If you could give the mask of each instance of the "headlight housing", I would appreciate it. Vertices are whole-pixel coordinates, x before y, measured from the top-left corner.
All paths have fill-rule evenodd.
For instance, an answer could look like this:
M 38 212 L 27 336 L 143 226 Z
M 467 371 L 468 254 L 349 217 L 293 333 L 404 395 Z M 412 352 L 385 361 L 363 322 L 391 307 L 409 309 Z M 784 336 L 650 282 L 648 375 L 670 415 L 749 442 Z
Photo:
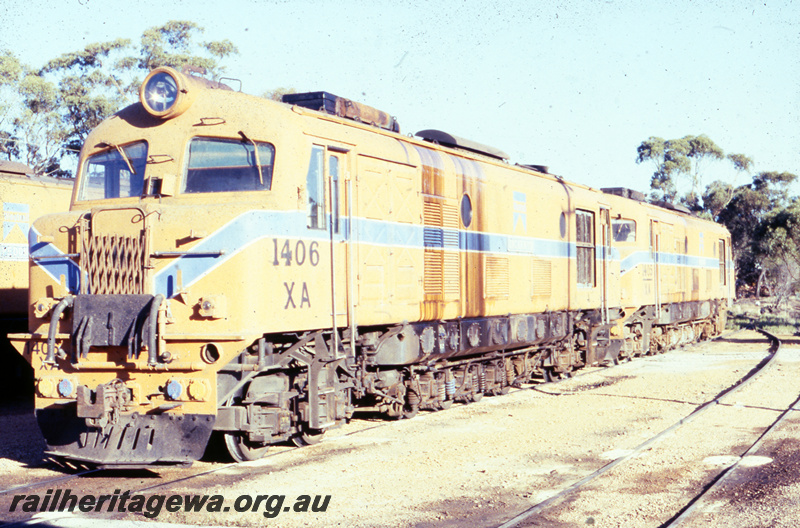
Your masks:
M 164 119 L 176 117 L 186 111 L 192 103 L 195 90 L 189 90 L 185 77 L 172 68 L 166 67 L 159 67 L 149 73 L 140 87 L 140 102 L 151 115 Z

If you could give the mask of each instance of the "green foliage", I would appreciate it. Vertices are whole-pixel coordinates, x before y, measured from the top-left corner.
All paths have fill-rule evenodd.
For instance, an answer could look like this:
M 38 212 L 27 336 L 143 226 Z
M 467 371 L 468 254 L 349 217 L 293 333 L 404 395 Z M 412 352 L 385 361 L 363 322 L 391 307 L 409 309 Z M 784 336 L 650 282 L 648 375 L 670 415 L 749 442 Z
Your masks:
M 737 187 L 731 191 L 731 197 L 715 217 L 731 231 L 736 267 L 737 281 L 749 289 L 760 293 L 764 287 L 773 289 L 790 281 L 789 275 L 794 272 L 791 264 L 797 241 L 788 246 L 787 229 L 792 229 L 800 215 L 800 206 L 790 197 L 789 188 L 798 176 L 787 172 L 762 172 L 753 176 L 751 183 Z M 712 195 L 721 192 L 721 186 L 709 187 L 705 193 Z M 792 237 L 800 236 L 799 232 L 791 233 Z
M 733 196 L 734 188 L 731 184 L 717 180 L 708 185 L 702 197 L 703 207 L 711 219 L 716 218 L 719 214 L 727 205 Z
M 170 66 L 179 69 L 188 66 L 200 67 L 216 77 L 224 70 L 220 62 L 239 51 L 230 41 L 197 42 L 196 36 L 204 30 L 192 21 L 170 21 L 163 25 L 145 30 L 136 49 L 130 39 L 119 39 L 102 43 L 93 43 L 80 50 L 63 54 L 49 61 L 38 72 L 25 66 L 9 51 L 0 51 L 0 154 L 28 163 L 36 173 L 63 173 L 60 165 L 66 152 L 77 153 L 89 132 L 103 119 L 138 99 L 138 88 L 146 73 L 157 66 Z
M 19 60 L 8 50 L 0 51 L 0 86 L 14 85 L 20 78 L 23 72 L 23 67 Z
M 679 177 L 687 178 L 692 188 L 680 200 L 697 214 L 724 223 L 732 235 L 732 243 L 736 264 L 736 272 L 739 283 L 760 292 L 764 288 L 778 292 L 797 284 L 800 270 L 800 206 L 789 198 L 789 187 L 797 179 L 794 174 L 783 172 L 762 172 L 755 175 L 750 183 L 736 187 L 730 182 L 714 181 L 700 194 L 703 171 L 709 162 L 728 160 L 737 174 L 749 174 L 753 167 L 753 159 L 743 154 L 724 154 L 723 150 L 705 135 L 688 135 L 681 138 L 668 140 L 653 136 L 642 142 L 637 149 L 637 163 L 652 162 L 654 170 L 651 180 L 651 200 L 673 201 L 678 197 L 677 182 Z
M 293 88 L 280 87 L 266 92 L 261 97 L 279 102 L 283 101 L 282 100 L 282 96 L 288 94 L 293 94 L 297 91 Z
M 724 159 L 724 152 L 707 135 L 694 136 L 688 135 L 682 138 L 667 140 L 657 137 L 652 137 L 641 143 L 637 149 L 637 163 L 650 161 L 654 164 L 655 170 L 651 180 L 651 199 L 656 200 L 674 201 L 678 195 L 676 181 L 677 177 L 684 177 L 688 179 L 691 185 L 691 191 L 681 198 L 684 203 L 696 209 L 700 207 L 700 200 L 699 191 L 702 180 L 702 172 L 707 162 Z
M 213 76 L 217 76 L 225 70 L 219 64 L 222 59 L 239 52 L 236 46 L 228 40 L 209 42 L 203 42 L 198 45 L 194 45 L 194 38 L 197 33 L 202 33 L 203 29 L 193 22 L 187 21 L 171 21 L 162 26 L 151 28 L 145 31 L 141 38 L 139 57 L 137 64 L 139 69 L 146 71 L 162 66 L 167 66 L 180 69 L 188 65 L 206 70 Z M 197 54 L 198 47 L 211 56 L 205 56 Z
M 777 305 L 795 290 L 800 281 L 800 204 L 796 201 L 787 207 L 771 211 L 758 226 L 755 237 L 757 254 L 761 256 L 760 268 L 762 272 L 759 278 L 759 284 L 765 279 L 770 282 L 770 290 L 777 298 Z
M 753 163 L 752 159 L 743 154 L 729 154 L 725 157 L 733 164 L 735 169 L 740 172 L 748 172 L 752 169 Z
M 8 160 L 20 159 L 19 138 L 16 137 L 5 131 L 0 131 L 0 155 Z

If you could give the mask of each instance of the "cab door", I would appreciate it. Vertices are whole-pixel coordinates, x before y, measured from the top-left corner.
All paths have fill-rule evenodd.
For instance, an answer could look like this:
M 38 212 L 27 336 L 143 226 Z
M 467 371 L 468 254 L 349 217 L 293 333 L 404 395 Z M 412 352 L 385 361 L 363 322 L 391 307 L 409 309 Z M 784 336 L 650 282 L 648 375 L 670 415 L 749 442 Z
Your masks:
M 298 265 L 307 259 L 312 266 L 316 268 L 313 278 L 317 291 L 325 291 L 324 299 L 320 299 L 319 311 L 327 316 L 326 326 L 333 329 L 340 329 L 349 325 L 351 317 L 348 290 L 348 254 L 345 244 L 345 223 L 341 212 L 346 209 L 343 202 L 343 189 L 348 163 L 348 150 L 336 146 L 315 144 L 312 148 L 312 159 L 306 182 L 306 189 L 308 197 L 307 208 L 308 229 L 314 239 L 302 252 L 298 250 L 294 256 Z M 339 353 L 338 333 L 334 332 L 334 352 Z
M 351 264 L 348 260 L 349 252 L 347 247 L 345 219 L 343 211 L 349 211 L 344 198 L 347 194 L 344 189 L 349 176 L 348 165 L 349 157 L 348 150 L 328 145 L 326 160 L 326 182 L 328 189 L 329 222 L 328 231 L 331 247 L 330 255 L 331 265 L 331 327 L 336 328 L 341 328 L 355 324 L 353 319 L 349 275 Z M 333 336 L 338 340 L 338 333 Z
M 615 271 L 615 262 L 612 258 L 612 239 L 610 215 L 610 209 L 601 206 L 599 213 L 600 219 L 600 241 L 602 258 L 600 264 L 600 269 L 602 292 L 602 313 L 604 325 L 609 323 L 609 308 L 619 306 L 619 286 L 618 282 L 619 274 L 617 263 Z
M 650 219 L 650 248 L 652 267 L 652 273 L 650 274 L 652 297 L 656 310 L 656 317 L 659 318 L 661 311 L 661 274 L 662 274 L 660 253 L 661 249 L 661 226 L 659 221 L 655 219 Z M 645 280 L 649 279 L 646 276 Z

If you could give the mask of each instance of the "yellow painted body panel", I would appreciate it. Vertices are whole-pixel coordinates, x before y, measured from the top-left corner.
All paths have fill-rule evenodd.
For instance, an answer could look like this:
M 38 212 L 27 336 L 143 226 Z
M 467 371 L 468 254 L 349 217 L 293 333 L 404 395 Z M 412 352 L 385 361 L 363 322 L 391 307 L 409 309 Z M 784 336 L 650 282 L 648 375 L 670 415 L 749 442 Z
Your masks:
M 0 244 L 0 316 L 19 316 L 27 313 L 28 295 L 28 231 L 31 224 L 36 218 L 49 213 L 68 210 L 72 193 L 72 180 L 63 181 L 52 178 L 33 178 L 0 174 L 0 225 L 2 225 L 2 240 Z

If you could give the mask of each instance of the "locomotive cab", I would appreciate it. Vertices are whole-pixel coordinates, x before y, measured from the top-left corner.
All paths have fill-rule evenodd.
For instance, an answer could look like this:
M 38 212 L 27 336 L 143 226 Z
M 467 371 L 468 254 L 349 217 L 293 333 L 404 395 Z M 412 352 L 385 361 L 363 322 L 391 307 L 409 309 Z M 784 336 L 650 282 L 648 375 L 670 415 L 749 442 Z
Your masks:
M 319 149 L 301 143 L 302 133 L 280 114 L 291 112 L 277 103 L 257 106 L 263 110 L 252 115 L 241 112 L 243 96 L 224 87 L 162 67 L 148 75 L 140 91 L 140 103 L 126 108 L 100 125 L 88 138 L 83 148 L 71 212 L 42 218 L 31 231 L 32 276 L 30 334 L 14 336 L 15 344 L 36 369 L 37 415 L 51 455 L 105 466 L 192 462 L 201 456 L 213 427 L 233 430 L 229 443 L 235 458 L 246 459 L 265 436 L 271 441 L 304 438 L 344 417 L 344 405 L 322 401 L 313 413 L 297 394 L 308 392 L 290 385 L 285 375 L 249 384 L 252 373 L 268 367 L 274 347 L 264 345 L 263 334 L 330 326 L 331 292 L 330 249 L 333 231 L 327 220 L 327 170 L 336 176 L 335 153 L 325 162 Z M 237 406 L 219 413 L 217 409 L 245 399 L 259 386 L 258 401 L 282 400 L 279 408 L 245 416 Z M 279 308 L 304 310 L 299 322 L 276 317 Z M 258 421 L 257 432 L 241 434 L 251 421 Z M 290 381 L 306 386 L 307 375 Z M 328 375 L 326 368 L 318 368 L 313 376 Z M 325 316 L 308 313 L 312 305 Z

